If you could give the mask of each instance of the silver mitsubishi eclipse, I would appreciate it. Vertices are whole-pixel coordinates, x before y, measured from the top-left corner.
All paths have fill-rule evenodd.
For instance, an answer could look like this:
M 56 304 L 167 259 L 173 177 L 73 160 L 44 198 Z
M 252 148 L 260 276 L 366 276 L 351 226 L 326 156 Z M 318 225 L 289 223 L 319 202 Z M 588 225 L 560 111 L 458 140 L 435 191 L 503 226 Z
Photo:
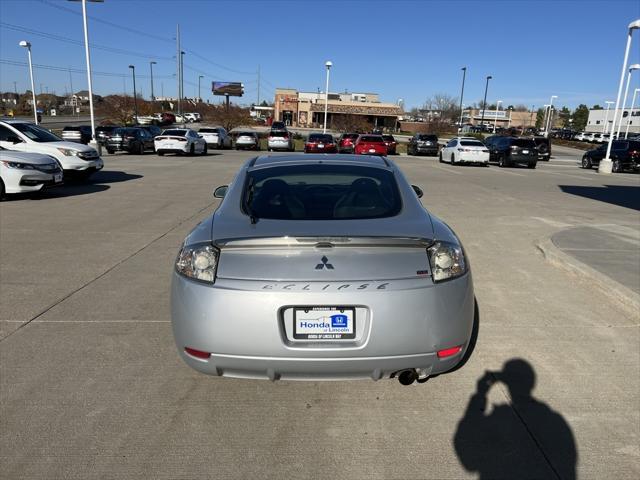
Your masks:
M 405 385 L 459 368 L 471 354 L 477 333 L 473 285 L 469 263 L 461 244 L 452 229 L 421 206 L 421 188 L 410 185 L 397 165 L 383 156 L 321 155 L 258 156 L 245 163 L 229 186 L 218 187 L 213 195 L 223 199 L 218 209 L 187 236 L 177 257 L 172 279 L 171 304 L 173 333 L 181 357 L 190 366 L 203 373 L 220 376 L 261 379 L 328 380 L 397 378 Z

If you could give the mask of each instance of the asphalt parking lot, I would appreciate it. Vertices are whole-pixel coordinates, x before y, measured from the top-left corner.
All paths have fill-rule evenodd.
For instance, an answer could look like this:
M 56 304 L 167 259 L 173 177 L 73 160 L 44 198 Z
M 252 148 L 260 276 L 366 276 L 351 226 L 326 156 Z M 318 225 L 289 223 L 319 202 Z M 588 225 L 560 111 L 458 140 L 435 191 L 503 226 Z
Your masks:
M 347 382 L 269 382 L 207 377 L 192 371 L 178 359 L 169 324 L 169 280 L 175 255 L 186 233 L 217 206 L 212 189 L 229 181 L 250 152 L 213 152 L 203 157 L 104 155 L 105 167 L 88 185 L 68 185 L 36 197 L 16 197 L 0 204 L 0 477 L 10 479 L 177 478 L 277 478 L 424 479 L 501 478 L 576 478 L 638 478 L 640 474 L 640 352 L 639 313 L 579 275 L 550 262 L 537 245 L 571 228 L 588 228 L 627 238 L 629 257 L 638 257 L 638 196 L 640 175 L 624 174 L 605 176 L 577 168 L 578 156 L 560 149 L 551 162 L 539 162 L 537 170 L 449 166 L 432 157 L 394 157 L 410 180 L 424 189 L 423 203 L 455 229 L 465 245 L 472 265 L 480 320 L 480 333 L 475 354 L 461 371 L 404 388 L 395 380 Z

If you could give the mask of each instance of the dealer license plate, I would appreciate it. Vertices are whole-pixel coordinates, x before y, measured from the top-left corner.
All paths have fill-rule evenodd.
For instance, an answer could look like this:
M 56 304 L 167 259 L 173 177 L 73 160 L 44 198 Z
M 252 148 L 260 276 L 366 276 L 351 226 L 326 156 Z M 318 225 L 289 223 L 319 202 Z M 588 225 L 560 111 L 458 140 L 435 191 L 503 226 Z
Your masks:
M 318 340 L 339 340 L 354 339 L 356 331 L 355 314 L 355 307 L 334 306 L 326 307 L 313 307 L 296 307 L 293 312 L 294 324 L 293 335 L 295 339 Z
M 318 148 L 324 148 L 324 145 L 322 144 L 318 144 Z

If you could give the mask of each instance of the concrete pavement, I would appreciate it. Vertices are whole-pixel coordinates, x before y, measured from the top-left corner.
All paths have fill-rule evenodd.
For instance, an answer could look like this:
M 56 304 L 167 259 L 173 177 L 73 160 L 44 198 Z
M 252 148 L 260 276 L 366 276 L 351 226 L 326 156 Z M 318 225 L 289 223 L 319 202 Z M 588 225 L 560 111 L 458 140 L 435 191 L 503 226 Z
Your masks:
M 410 181 L 424 189 L 423 203 L 454 228 L 464 243 L 472 266 L 481 325 L 476 353 L 461 371 L 406 388 L 394 381 L 305 383 L 247 381 L 201 376 L 181 363 L 176 353 L 168 320 L 169 272 L 184 234 L 218 205 L 212 194 L 214 186 L 227 183 L 249 154 L 234 151 L 203 157 L 105 156 L 106 167 L 89 186 L 70 185 L 36 199 L 18 198 L 0 204 L 0 463 L 2 479 L 175 478 L 257 478 L 458 479 L 498 473 L 505 478 L 575 478 L 635 478 L 640 475 L 639 392 L 640 346 L 639 317 L 590 285 L 589 280 L 559 269 L 541 254 L 535 244 L 553 237 L 576 247 L 558 233 L 575 228 L 602 229 L 604 222 L 615 235 L 638 229 L 638 210 L 584 192 L 612 188 L 639 190 L 638 175 L 603 176 L 576 168 L 571 157 L 539 163 L 537 170 L 462 167 L 440 164 L 432 157 L 395 157 Z

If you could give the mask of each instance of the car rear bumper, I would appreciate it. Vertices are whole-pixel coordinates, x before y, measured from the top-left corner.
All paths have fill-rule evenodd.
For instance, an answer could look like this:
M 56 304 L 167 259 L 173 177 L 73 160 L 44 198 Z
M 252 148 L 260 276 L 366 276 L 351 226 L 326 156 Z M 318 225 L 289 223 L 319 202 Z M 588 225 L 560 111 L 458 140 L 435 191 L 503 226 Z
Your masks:
M 429 279 L 421 279 L 423 287 L 417 287 L 417 280 L 401 280 L 387 283 L 389 290 L 370 290 L 336 291 L 338 284 L 333 285 L 333 291 L 303 291 L 304 283 L 225 281 L 217 281 L 214 287 L 186 279 L 174 272 L 171 293 L 171 306 L 174 337 L 181 357 L 191 367 L 205 374 L 243 378 L 313 380 L 385 378 L 401 370 L 415 368 L 427 369 L 433 375 L 448 371 L 460 362 L 470 341 L 474 318 L 474 298 L 472 281 L 470 273 L 458 279 L 434 285 Z M 323 306 L 335 305 L 356 306 L 356 339 L 322 343 L 292 340 L 293 316 L 289 313 L 294 306 Z M 437 351 L 461 345 L 462 350 L 454 356 L 439 359 Z M 197 358 L 185 352 L 185 347 L 211 353 L 208 359 Z M 263 291 L 258 284 L 269 284 L 272 288 Z
M 184 153 L 188 152 L 190 148 L 188 142 L 184 142 L 184 146 L 177 146 L 174 144 L 164 144 L 159 142 L 155 142 L 154 145 L 156 152 L 173 152 Z
M 459 156 L 458 161 L 464 163 L 489 164 L 489 154 L 483 155 L 465 155 L 464 153 Z

